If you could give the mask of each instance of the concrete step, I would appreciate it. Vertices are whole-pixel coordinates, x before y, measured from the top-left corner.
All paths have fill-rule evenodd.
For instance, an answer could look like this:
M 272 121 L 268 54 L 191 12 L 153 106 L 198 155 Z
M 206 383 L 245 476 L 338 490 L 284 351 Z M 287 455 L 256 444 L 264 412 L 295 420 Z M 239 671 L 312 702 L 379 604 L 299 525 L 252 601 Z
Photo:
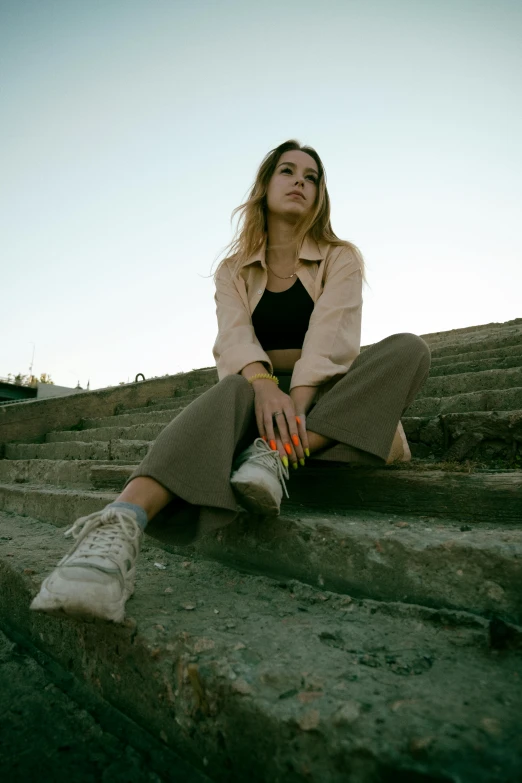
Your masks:
M 150 412 L 171 410 L 175 407 L 180 408 L 188 407 L 186 406 L 200 395 L 194 395 L 187 399 L 184 403 L 180 405 L 174 400 L 166 400 L 163 402 L 159 402 L 145 406 L 143 406 L 116 412 L 116 415 L 127 415 L 141 413 L 148 413 Z
M 522 384 L 522 367 L 515 367 L 502 370 L 489 370 L 481 372 L 469 372 L 456 375 L 430 376 L 418 394 L 418 398 L 438 396 L 451 396 L 458 394 L 480 391 L 490 390 L 520 388 Z
M 143 459 L 151 445 L 152 441 L 142 441 L 120 440 L 85 442 L 78 440 L 70 442 L 19 444 L 6 444 L 5 449 L 5 457 L 10 460 L 42 459 L 47 460 L 122 460 L 128 462 L 135 462 Z M 81 433 L 77 433 L 80 438 Z
M 82 420 L 80 425 L 81 429 L 89 429 L 116 425 L 115 416 L 119 425 L 130 425 L 155 421 L 162 422 L 167 421 L 182 410 L 202 393 L 212 387 L 209 384 L 196 392 L 186 392 L 185 395 L 168 400 L 151 401 L 148 405 L 132 409 L 122 408 L 113 416 Z M 522 350 L 519 344 L 512 347 L 512 355 L 499 357 L 498 351 L 484 351 L 485 356 L 475 357 L 471 360 L 465 354 L 438 359 L 433 359 L 429 378 L 485 372 L 495 369 L 502 371 L 506 369 L 514 369 L 522 367 Z
M 487 462 L 472 461 L 468 452 L 475 456 L 479 439 L 491 436 L 522 439 L 522 411 L 515 425 L 493 413 L 481 422 L 474 416 L 466 420 L 466 415 L 450 415 L 439 421 L 418 418 L 405 420 L 405 430 L 413 451 L 418 448 L 437 449 L 452 458 L 439 463 L 433 460 L 414 459 L 408 463 L 398 463 L 380 468 L 332 463 L 325 464 L 313 459 L 308 460 L 305 468 L 290 476 L 291 501 L 312 505 L 320 504 L 335 508 L 352 509 L 356 508 L 449 516 L 459 520 L 519 522 L 522 499 L 520 485 L 522 474 L 520 470 L 487 470 Z M 126 480 L 150 447 L 151 443 L 131 441 L 113 441 L 105 451 L 118 455 L 119 459 L 75 459 L 79 451 L 65 452 L 65 448 L 83 450 L 87 444 L 35 444 L 11 446 L 9 451 L 33 454 L 31 458 L 0 460 L 0 483 L 21 486 L 38 484 L 81 489 L 106 489 L 121 491 Z M 448 449 L 443 445 L 448 433 L 453 445 Z M 49 451 L 60 450 L 60 459 L 53 459 Z M 317 485 L 321 485 L 321 493 L 317 493 Z M 34 458 L 35 450 L 42 456 Z
M 522 407 L 522 387 L 476 391 L 466 393 L 460 392 L 450 396 L 428 396 L 430 389 L 444 393 L 444 388 L 433 387 L 433 383 L 459 385 L 463 377 L 467 382 L 475 376 L 483 386 L 487 377 L 491 378 L 490 371 L 483 373 L 465 373 L 460 379 L 450 376 L 430 378 L 420 394 L 406 412 L 408 416 L 436 416 L 441 413 L 477 410 L 512 410 Z M 83 420 L 79 428 L 67 431 L 49 432 L 46 437 L 47 442 L 70 441 L 89 442 L 93 440 L 102 441 L 115 438 L 146 440 L 155 438 L 162 428 L 156 427 L 149 429 L 130 431 L 122 427 L 155 424 L 167 425 L 184 406 L 173 408 L 168 400 L 157 404 L 134 409 L 137 412 L 131 413 Z M 93 430 L 92 434 L 77 435 L 78 431 L 83 432 L 87 429 Z M 496 370 L 493 374 L 498 380 L 503 372 Z M 505 383 L 517 381 L 516 377 L 508 377 Z M 518 373 L 522 373 L 522 368 L 511 368 Z M 196 395 L 190 397 L 190 402 L 200 394 Z
M 140 424 L 159 423 L 166 424 L 187 406 L 178 405 L 177 407 L 172 407 L 155 411 L 150 411 L 147 407 L 140 409 L 135 413 L 121 414 L 110 416 L 83 420 L 81 431 L 101 428 L 107 426 L 132 426 Z
M 503 444 L 502 450 L 514 455 L 522 438 L 522 410 L 512 411 L 479 411 L 448 413 L 432 416 L 428 415 L 406 416 L 401 420 L 411 447 L 422 443 L 428 450 L 420 453 L 414 448 L 412 453 L 417 457 L 423 458 L 431 454 L 440 455 L 451 449 L 446 459 L 463 459 L 478 446 L 477 455 L 485 459 L 492 440 Z M 48 443 L 81 442 L 127 441 L 152 442 L 172 419 L 168 418 L 164 423 L 138 424 L 127 427 L 112 426 L 84 431 L 66 431 L 50 433 L 46 436 Z M 6 455 L 12 459 L 14 454 L 20 455 L 41 454 L 42 450 L 31 444 L 29 450 L 23 450 L 20 444 L 7 446 Z M 412 405 L 407 413 L 415 409 Z M 473 438 L 469 439 L 471 433 Z
M 488 350 L 492 351 L 496 351 L 500 354 L 505 350 L 520 344 L 522 333 L 521 329 L 517 329 L 508 333 L 499 332 L 480 336 L 470 337 L 466 340 L 455 340 L 450 338 L 439 341 L 433 342 L 425 340 L 429 346 L 433 358 L 450 357 L 454 355 L 466 354 L 471 358 L 476 353 Z
M 94 440 L 125 439 L 129 438 L 142 440 L 155 439 L 163 427 L 172 421 L 184 409 L 178 408 L 158 411 L 92 419 L 86 429 L 64 430 L 48 433 L 45 437 L 47 442 L 63 442 L 67 441 L 90 442 Z M 407 419 L 420 418 L 433 419 L 448 413 L 463 413 L 470 415 L 493 411 L 515 413 L 522 409 L 522 387 L 513 389 L 473 392 L 466 394 L 459 394 L 449 397 L 433 397 L 417 398 L 405 412 L 402 421 L 404 427 Z
M 177 415 L 183 408 L 164 408 L 169 403 L 160 403 L 160 410 L 150 410 L 154 406 L 138 409 L 138 413 L 84 420 L 80 436 L 78 430 L 51 432 L 46 435 L 46 442 L 73 441 L 89 442 L 94 440 L 101 441 L 112 439 L 127 439 L 146 440 L 155 439 L 163 427 Z M 495 409 L 511 410 L 522 407 L 522 387 L 498 390 L 476 391 L 468 393 L 460 393 L 447 397 L 443 396 L 435 397 L 419 395 L 406 412 L 408 416 L 435 416 L 441 413 L 477 410 L 488 410 Z M 471 373 L 466 373 L 466 379 L 470 377 Z M 87 429 L 93 431 L 87 433 Z
M 51 432 L 46 435 L 46 443 L 77 442 L 80 440 L 84 443 L 95 442 L 100 442 L 112 440 L 127 440 L 154 441 L 167 424 L 165 423 L 152 423 L 150 424 L 139 424 L 131 426 L 122 426 L 118 425 L 101 427 L 102 428 L 77 431 L 65 431 Z
M 522 319 L 515 319 L 507 322 L 487 324 L 422 335 L 421 336 L 428 344 L 436 349 L 451 345 L 460 345 L 471 346 L 471 350 L 478 344 L 486 342 L 489 340 L 493 341 L 503 337 L 507 339 L 515 338 L 522 333 Z
M 104 780 L 139 783 L 181 780 L 185 783 L 211 783 L 211 779 L 183 761 L 143 727 L 136 724 L 80 682 L 54 660 L 30 644 L 11 628 L 9 637 L 0 630 L 0 768 L 5 783 L 31 783 L 36 780 L 51 783 L 99 783 Z
M 84 443 L 78 440 L 81 435 L 77 433 L 77 440 L 71 443 L 67 442 L 47 444 L 43 443 L 10 443 L 5 445 L 5 459 L 11 460 L 110 460 L 110 442 L 100 442 Z
M 512 411 L 522 409 L 522 387 L 499 389 L 494 389 L 483 391 L 475 391 L 445 396 L 436 396 L 432 397 L 418 396 L 405 412 L 404 416 L 436 416 L 443 413 L 474 411 Z
M 401 511 L 391 501 L 387 513 L 364 510 L 347 510 L 339 507 L 317 508 L 296 501 L 283 504 L 280 518 L 261 520 L 245 513 L 234 523 L 194 542 L 195 517 L 193 507 L 163 512 L 148 525 L 147 532 L 169 550 L 182 552 L 189 546 L 204 556 L 253 571 L 277 576 L 285 575 L 328 588 L 382 599 L 421 603 L 427 606 L 458 608 L 485 614 L 494 611 L 506 620 L 522 622 L 522 595 L 519 588 L 522 575 L 522 528 L 519 516 L 507 520 L 491 514 L 487 524 L 473 519 L 466 525 L 452 517 L 427 513 L 422 517 Z M 68 527 L 78 518 L 98 510 L 117 497 L 117 492 L 76 490 L 32 485 L 0 485 L 0 511 L 37 518 L 55 525 Z M 490 482 L 489 506 L 493 506 L 494 482 Z M 470 484 L 481 487 L 478 475 Z M 517 491 L 519 498 L 522 486 L 519 475 Z M 509 486 L 509 478 L 500 477 L 505 486 Z M 454 484 L 458 492 L 461 483 Z
M 512 458 L 521 451 L 522 435 L 522 410 L 508 411 L 500 411 L 494 410 L 442 414 L 436 417 L 430 416 L 403 417 L 402 424 L 413 454 L 421 458 L 429 453 L 440 454 L 447 460 L 482 459 L 487 461 L 496 455 L 503 454 Z M 419 452 L 419 447 L 426 448 L 425 452 Z
M 420 417 L 404 418 L 403 423 L 414 457 L 411 463 L 398 463 L 379 469 L 332 463 L 325 465 L 311 458 L 304 469 L 292 476 L 291 485 L 297 498 L 314 497 L 317 483 L 328 484 L 329 503 L 346 508 L 360 507 L 386 510 L 386 503 L 398 503 L 398 510 L 448 514 L 458 519 L 476 518 L 486 520 L 500 502 L 504 510 L 503 519 L 515 519 L 520 498 L 514 490 L 519 474 L 517 470 L 504 472 L 509 485 L 503 485 L 502 473 L 494 470 L 488 480 L 487 466 L 492 457 L 501 458 L 503 452 L 512 454 L 522 440 L 522 411 L 461 414 L 448 414 L 439 418 Z M 151 446 L 152 442 L 115 440 L 110 442 L 86 444 L 80 443 L 22 444 L 7 446 L 9 459 L 0 461 L 0 482 L 20 484 L 50 484 L 54 486 L 121 489 L 124 481 Z M 483 486 L 479 507 L 471 501 L 477 498 L 477 486 L 468 491 L 464 486 L 471 486 L 459 471 L 464 469 L 480 477 Z M 444 461 L 440 463 L 415 457 L 418 451 L 423 458 L 427 452 L 444 454 Z M 451 479 L 461 482 L 461 490 L 457 493 Z M 492 491 L 491 504 L 486 498 Z M 356 494 L 350 490 L 357 486 Z M 324 500 L 323 490 L 319 496 Z
M 94 491 L 34 484 L 25 484 L 21 486 L 16 484 L 0 484 L 0 511 L 32 517 L 58 525 L 70 526 L 77 518 L 87 515 L 102 508 L 117 497 L 117 493 L 113 492 Z
M 495 616 L 522 625 L 522 529 L 481 525 L 465 526 L 449 518 L 419 517 L 409 514 L 392 515 L 374 512 L 297 509 L 288 505 L 283 508 L 281 517 L 263 522 L 247 516 L 191 545 L 191 550 L 205 557 L 247 571 L 277 578 L 284 576 L 335 592 L 361 597 L 423 605 L 428 607 L 457 609 L 488 617 Z M 183 555 L 187 547 L 174 544 L 172 532 L 167 526 L 151 523 L 150 536 L 170 551 Z
M 518 356 L 521 350 L 521 346 L 519 341 L 515 341 L 513 345 L 509 345 L 499 349 L 498 347 L 476 349 L 472 352 L 461 351 L 457 346 L 456 353 L 450 354 L 437 355 L 432 352 L 431 361 L 432 367 L 445 366 L 450 367 L 453 363 L 470 362 L 474 361 L 475 359 L 480 360 L 494 358 L 508 358 Z
M 519 416 L 522 405 L 522 388 L 498 392 L 482 392 L 448 398 L 418 399 L 406 410 L 402 420 L 414 457 L 420 458 L 455 459 L 444 455 L 444 450 L 454 446 L 454 440 L 460 437 L 458 428 L 447 427 L 448 416 L 463 415 L 479 417 L 493 412 L 499 416 Z M 67 430 L 51 433 L 46 436 L 49 443 L 9 443 L 3 446 L 3 456 L 10 460 L 48 459 L 63 460 L 111 460 L 136 462 L 143 458 L 160 431 L 171 419 L 170 412 L 166 421 L 149 426 L 144 423 L 133 427 L 117 427 L 86 430 Z M 506 467 L 517 467 L 509 463 L 516 453 L 520 439 L 517 429 L 506 428 L 499 419 L 492 421 L 484 435 L 485 439 L 475 454 L 475 458 L 483 461 L 489 459 L 488 454 L 496 459 L 507 459 Z M 145 422 L 149 414 L 140 414 L 141 421 Z M 423 429 L 422 437 L 418 437 L 420 425 Z M 118 421 L 117 417 L 109 417 L 110 421 Z M 466 449 L 477 444 L 466 444 Z M 504 410 L 491 410 L 503 406 Z M 458 443 L 457 452 L 462 447 Z
M 460 374 L 462 373 L 477 372 L 496 369 L 503 369 L 522 366 L 522 348 L 517 347 L 517 353 L 510 356 L 497 356 L 485 358 L 478 358 L 474 355 L 472 359 L 452 358 L 450 362 L 445 359 L 438 361 L 442 362 L 438 364 L 432 361 L 430 372 L 430 377 L 436 377 Z
M 402 421 L 413 456 L 421 459 L 428 457 L 443 457 L 447 460 L 461 460 L 470 456 L 486 461 L 491 458 L 512 460 L 520 448 L 522 437 L 521 421 L 522 410 L 456 412 L 439 414 L 435 409 L 435 400 L 429 406 L 422 400 L 411 405 Z M 79 431 L 63 431 L 48 434 L 48 443 L 11 443 L 4 446 L 4 456 L 9 460 L 92 460 L 138 462 L 144 457 L 159 433 L 168 422 L 148 425 L 142 424 L 131 427 L 109 427 Z M 450 408 L 437 399 L 440 408 Z M 453 407 L 460 408 L 456 402 Z
M 80 426 L 83 419 L 95 418 L 111 415 L 120 411 L 141 409 L 152 401 L 164 400 L 167 408 L 182 404 L 214 385 L 217 381 L 217 374 L 215 368 L 204 368 L 187 373 L 160 378 L 88 392 L 83 392 L 63 398 L 53 398 L 9 405 L 0 407 L 0 444 L 12 442 L 38 442 L 46 433 Z
M 504 346 L 498 347 L 498 337 L 493 338 L 493 342 L 492 346 L 488 346 L 486 342 L 476 344 L 467 342 L 453 343 L 454 348 L 454 352 L 450 354 L 442 352 L 433 345 L 430 345 L 430 351 L 432 355 L 432 360 L 435 364 L 442 363 L 451 363 L 452 357 L 465 357 L 460 360 L 472 361 L 475 358 L 491 358 L 500 356 L 503 357 L 518 353 L 520 349 L 520 342 L 516 336 L 511 336 Z M 473 350 L 469 350 L 471 344 Z
M 448 395 L 455 396 L 455 392 L 466 393 L 477 391 L 474 385 L 479 384 L 481 389 L 493 389 L 510 390 L 522 380 L 522 352 L 520 347 L 522 340 L 522 329 L 506 338 L 505 354 L 499 354 L 498 338 L 491 338 L 491 347 L 486 347 L 470 356 L 471 345 L 458 343 L 446 346 L 442 354 L 432 349 L 432 368 L 427 382 L 419 394 L 418 398 Z M 160 417 L 157 421 L 163 421 L 162 411 L 178 411 L 214 385 L 213 382 L 200 385 L 193 389 L 180 390 L 173 398 L 156 400 L 152 399 L 145 405 L 137 407 L 117 406 L 116 414 L 127 416 L 141 416 L 158 412 Z M 112 425 L 110 416 L 102 419 L 84 419 L 81 424 L 83 429 L 95 428 Z M 447 353 L 448 346 L 459 350 L 457 354 Z M 139 419 L 126 419 L 130 424 L 142 423 Z M 489 346 L 488 340 L 481 339 L 480 345 Z M 454 375 L 463 376 L 458 379 L 447 377 Z
M 175 407 L 185 407 L 202 394 L 214 386 L 214 382 L 210 382 L 179 393 L 171 397 L 159 399 L 150 399 L 147 404 L 133 407 L 127 406 L 118 406 L 115 410 L 115 415 L 144 412 L 150 412 L 174 408 Z
M 419 461 L 395 467 L 391 466 L 380 469 L 365 467 L 355 467 L 334 463 L 325 466 L 311 459 L 305 468 L 293 474 L 288 485 L 290 498 L 283 501 L 283 509 L 290 505 L 319 508 L 417 514 L 446 517 L 475 524 L 481 522 L 496 524 L 504 523 L 522 528 L 522 470 L 465 472 L 448 469 L 449 463 L 444 463 L 437 469 L 430 469 Z M 117 465 L 106 463 L 94 465 L 91 470 L 92 487 L 101 490 L 121 491 L 125 482 L 134 470 L 134 465 Z M 317 485 L 321 485 L 321 494 L 317 492 Z
M 2 515 L 0 549 L 0 618 L 122 712 L 214 780 L 226 782 L 323 783 L 391 781 L 439 782 L 516 783 L 522 773 L 522 748 L 519 741 L 522 692 L 519 687 L 521 630 L 495 617 L 490 621 L 467 613 L 355 598 L 292 580 L 250 575 L 195 555 L 184 556 L 168 553 L 146 542 L 138 562 L 135 594 L 127 604 L 127 621 L 122 625 L 98 622 L 88 623 L 42 615 L 27 609 L 42 579 L 64 554 L 64 542 L 53 527 L 31 520 Z
M 11 460 L 0 460 L 0 484 L 16 484 L 20 485 L 29 484 L 49 485 L 60 487 L 93 489 L 91 473 L 94 466 L 109 465 L 114 466 L 116 462 L 105 460 L 47 460 L 43 459 Z

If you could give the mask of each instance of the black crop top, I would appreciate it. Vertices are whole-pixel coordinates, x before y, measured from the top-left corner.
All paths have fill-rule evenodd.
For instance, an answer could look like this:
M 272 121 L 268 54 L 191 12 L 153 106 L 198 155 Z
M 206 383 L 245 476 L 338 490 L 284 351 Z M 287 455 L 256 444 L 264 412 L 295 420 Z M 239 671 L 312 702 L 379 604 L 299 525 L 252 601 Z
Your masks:
M 306 290 L 299 278 L 288 290 L 281 292 L 272 292 L 266 289 L 252 314 L 252 322 L 256 336 L 265 351 L 277 349 L 302 348 L 312 312 L 314 308 L 314 301 Z

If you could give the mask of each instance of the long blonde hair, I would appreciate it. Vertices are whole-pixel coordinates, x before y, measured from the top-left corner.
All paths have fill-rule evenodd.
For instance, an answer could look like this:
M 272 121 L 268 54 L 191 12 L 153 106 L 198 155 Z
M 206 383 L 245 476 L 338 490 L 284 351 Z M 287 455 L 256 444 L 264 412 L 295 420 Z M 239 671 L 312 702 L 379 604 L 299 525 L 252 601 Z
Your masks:
M 302 146 L 296 139 L 286 141 L 270 151 L 261 162 L 247 200 L 232 211 L 231 222 L 238 211 L 242 213 L 233 239 L 221 252 L 228 251 L 228 255 L 220 262 L 214 274 L 214 279 L 225 262 L 235 257 L 236 263 L 233 273 L 235 277 L 238 274 L 243 262 L 261 248 L 267 236 L 267 210 L 266 197 L 268 186 L 281 155 L 290 150 L 300 150 L 310 155 L 317 164 L 319 173 L 317 198 L 314 209 L 296 224 L 295 238 L 298 251 L 307 234 L 317 242 L 326 242 L 334 246 L 346 246 L 351 248 L 360 261 L 363 282 L 367 282 L 365 274 L 365 264 L 360 250 L 352 243 L 337 237 L 333 231 L 330 220 L 330 201 L 326 185 L 326 174 L 321 160 L 316 150 L 308 146 Z

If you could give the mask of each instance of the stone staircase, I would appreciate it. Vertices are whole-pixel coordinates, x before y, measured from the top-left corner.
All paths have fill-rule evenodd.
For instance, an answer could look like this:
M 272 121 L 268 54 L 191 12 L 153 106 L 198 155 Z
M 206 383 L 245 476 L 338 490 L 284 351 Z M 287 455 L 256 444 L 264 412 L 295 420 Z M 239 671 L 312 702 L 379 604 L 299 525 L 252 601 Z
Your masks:
M 380 468 L 310 461 L 289 480 L 290 497 L 275 520 L 248 516 L 195 542 L 182 508 L 174 518 L 161 514 L 150 524 L 138 566 L 136 593 L 127 605 L 126 624 L 79 623 L 29 612 L 28 606 L 41 581 L 70 545 L 57 531 L 111 501 L 164 426 L 188 404 L 217 381 L 215 367 L 65 398 L 0 405 L 0 622 L 6 632 L 20 634 L 213 781 L 232 781 L 402 783 L 513 783 L 522 779 L 522 750 L 519 727 L 522 710 L 522 319 L 424 335 L 432 351 L 431 376 L 402 419 L 413 460 Z

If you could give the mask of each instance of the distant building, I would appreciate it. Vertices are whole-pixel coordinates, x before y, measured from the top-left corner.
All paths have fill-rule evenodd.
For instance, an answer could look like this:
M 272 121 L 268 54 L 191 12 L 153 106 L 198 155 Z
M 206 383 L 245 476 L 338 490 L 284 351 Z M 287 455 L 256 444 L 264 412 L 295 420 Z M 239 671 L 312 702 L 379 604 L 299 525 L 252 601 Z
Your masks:
M 0 402 L 9 402 L 18 401 L 37 398 L 37 387 L 30 387 L 8 382 L 0 381 Z
M 54 384 L 46 384 L 38 382 L 36 386 L 27 386 L 6 381 L 0 380 L 0 404 L 23 401 L 28 400 L 62 396 L 83 392 L 84 391 L 81 387 L 74 388 L 58 386 Z

